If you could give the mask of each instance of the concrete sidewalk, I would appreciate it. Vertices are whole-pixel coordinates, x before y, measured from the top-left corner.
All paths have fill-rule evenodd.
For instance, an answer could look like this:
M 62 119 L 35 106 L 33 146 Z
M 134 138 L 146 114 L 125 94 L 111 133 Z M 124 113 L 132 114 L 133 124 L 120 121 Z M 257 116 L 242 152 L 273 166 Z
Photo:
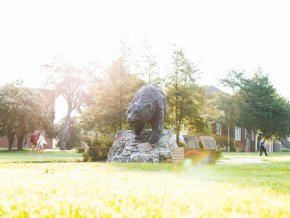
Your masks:
M 225 160 L 219 160 L 215 162 L 218 164 L 244 164 L 259 163 L 259 164 L 262 163 L 266 163 L 266 164 L 270 162 L 263 161 L 262 162 L 261 157 L 232 157 L 232 158 Z

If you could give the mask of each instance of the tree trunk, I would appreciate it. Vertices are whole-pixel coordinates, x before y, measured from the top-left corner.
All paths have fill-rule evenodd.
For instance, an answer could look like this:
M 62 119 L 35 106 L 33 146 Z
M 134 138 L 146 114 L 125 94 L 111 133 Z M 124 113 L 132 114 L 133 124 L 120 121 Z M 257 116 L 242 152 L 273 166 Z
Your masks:
M 177 126 L 176 131 L 176 142 L 179 147 L 180 143 L 180 136 L 179 138 L 180 134 L 180 128 L 181 127 Z
M 23 146 L 24 136 L 17 136 L 17 149 L 19 150 L 23 150 Z
M 228 151 L 230 151 L 230 149 L 229 149 L 231 144 L 230 141 L 230 125 L 229 120 L 228 118 L 227 128 L 227 132 L 228 136 L 226 137 L 228 137 L 227 144 Z
M 71 120 L 67 119 L 66 120 L 64 124 L 64 126 L 61 137 L 60 150 L 66 150 L 66 144 L 69 127 L 70 121 Z
M 68 109 L 67 114 L 64 125 L 62 132 L 61 138 L 60 149 L 61 150 L 65 150 L 67 149 L 66 146 L 67 139 L 70 122 L 70 119 L 72 111 L 72 101 L 68 101 Z
M 14 141 L 14 135 L 9 135 L 7 136 L 9 145 L 8 146 L 8 150 L 11 151 L 12 149 L 12 148 Z
M 179 137 L 179 131 L 177 131 L 176 134 L 176 142 L 179 147 L 180 140 Z

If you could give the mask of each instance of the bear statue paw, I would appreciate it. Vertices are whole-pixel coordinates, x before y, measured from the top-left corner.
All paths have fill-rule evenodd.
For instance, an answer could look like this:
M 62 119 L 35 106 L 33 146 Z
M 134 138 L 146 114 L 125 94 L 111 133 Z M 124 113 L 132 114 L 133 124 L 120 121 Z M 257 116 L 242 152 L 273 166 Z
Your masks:
M 155 133 L 154 133 L 150 136 L 149 141 L 149 143 L 154 144 L 158 142 L 160 138 L 160 135 L 159 135 Z

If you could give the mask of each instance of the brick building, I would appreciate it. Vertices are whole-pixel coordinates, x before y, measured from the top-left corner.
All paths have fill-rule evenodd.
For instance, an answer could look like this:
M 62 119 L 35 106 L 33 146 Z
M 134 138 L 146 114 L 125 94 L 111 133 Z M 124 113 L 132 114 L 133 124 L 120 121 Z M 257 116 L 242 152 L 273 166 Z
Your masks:
M 252 152 L 256 151 L 257 149 L 257 137 L 255 132 L 254 131 L 250 131 L 242 127 L 234 126 L 228 126 L 225 120 L 212 120 L 211 127 L 212 133 L 214 137 L 217 144 L 221 146 L 229 146 L 236 149 L 237 151 Z M 215 95 L 220 95 L 226 97 L 230 95 L 226 93 L 213 86 L 207 86 L 205 90 L 205 95 L 210 98 Z
M 234 126 L 236 127 L 229 127 L 226 125 L 216 122 L 212 124 L 212 132 L 217 144 L 221 146 L 225 146 L 230 145 L 231 147 L 235 147 L 237 151 L 252 152 L 256 151 L 257 149 L 257 139 L 256 135 L 254 131 L 248 131 L 247 129 L 240 127 Z

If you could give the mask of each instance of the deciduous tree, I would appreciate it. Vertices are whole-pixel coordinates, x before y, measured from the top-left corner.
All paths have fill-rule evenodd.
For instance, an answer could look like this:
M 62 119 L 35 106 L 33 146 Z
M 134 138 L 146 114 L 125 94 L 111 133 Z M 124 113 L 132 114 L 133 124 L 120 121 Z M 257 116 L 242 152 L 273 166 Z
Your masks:
M 263 73 L 260 69 L 252 78 L 246 78 L 243 72 L 230 71 L 226 79 L 222 80 L 224 84 L 231 87 L 235 90 L 235 95 L 239 97 L 239 101 L 240 113 L 237 120 L 237 124 L 251 130 L 259 130 L 261 133 L 260 137 L 271 138 L 273 137 L 278 138 L 283 138 L 288 136 L 290 132 L 290 106 L 287 100 L 279 95 L 274 87 L 270 82 L 268 76 Z
M 76 65 L 71 63 L 66 60 L 61 56 L 56 56 L 50 64 L 43 65 L 44 70 L 49 73 L 47 78 L 47 84 L 53 87 L 56 91 L 56 96 L 62 96 L 66 100 L 67 106 L 67 111 L 61 137 L 60 149 L 65 151 L 66 147 L 67 136 L 69 129 L 70 121 L 72 113 L 81 109 L 81 107 L 85 104 L 89 97 L 88 92 L 90 84 L 95 80 L 95 74 L 97 70 L 97 64 L 93 63 L 89 65 Z
M 93 130 L 97 132 L 108 134 L 128 127 L 127 116 L 127 107 L 135 91 L 144 83 L 134 75 L 128 73 L 123 64 L 122 60 L 120 59 L 113 62 L 110 68 L 104 72 L 103 78 L 98 81 L 93 87 L 90 93 L 92 97 L 92 105 L 83 112 L 82 117 L 82 126 L 86 131 Z
M 9 144 L 8 148 L 10 151 L 14 142 L 15 138 L 17 138 L 17 146 L 20 151 L 22 148 L 23 142 L 27 135 L 32 132 L 36 129 L 42 128 L 46 130 L 50 135 L 52 131 L 53 125 L 53 108 L 49 105 L 47 105 L 42 94 L 34 90 L 27 88 L 21 87 L 16 84 L 7 84 L 1 88 L 0 93 L 0 128 L 3 135 L 7 136 Z

